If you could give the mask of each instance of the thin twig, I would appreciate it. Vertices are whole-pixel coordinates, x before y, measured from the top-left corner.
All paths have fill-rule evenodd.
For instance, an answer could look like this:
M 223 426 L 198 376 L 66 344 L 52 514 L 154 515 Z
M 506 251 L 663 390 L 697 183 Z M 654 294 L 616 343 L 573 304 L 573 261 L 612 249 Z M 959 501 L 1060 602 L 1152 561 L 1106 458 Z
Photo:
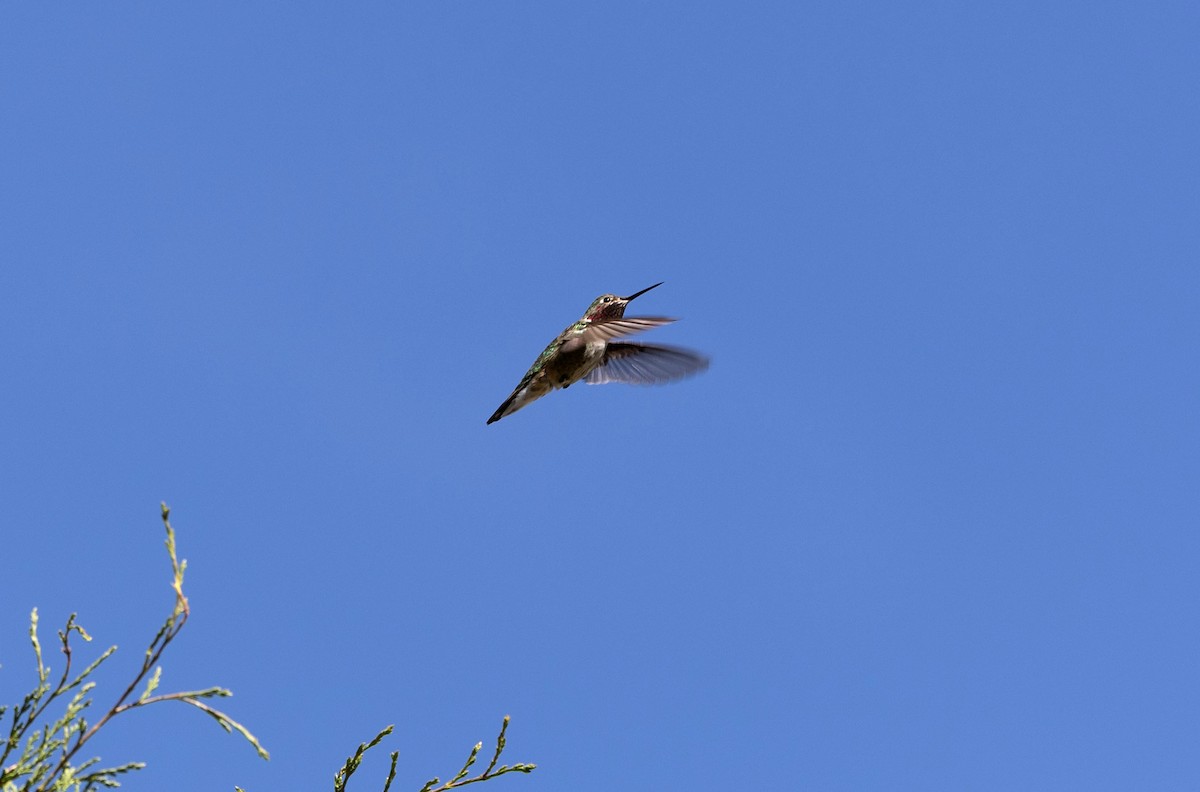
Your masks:
M 74 756 L 103 726 L 123 709 L 123 705 L 149 672 L 158 662 L 166 648 L 187 622 L 190 610 L 181 589 L 182 570 L 175 553 L 173 532 L 168 519 L 170 510 L 162 504 L 162 517 L 168 536 L 167 544 L 174 572 L 173 588 L 177 596 L 176 607 L 148 648 L 142 668 L 107 713 L 76 739 L 73 746 L 64 750 L 60 759 L 46 779 L 31 792 L 46 792 L 46 783 L 56 778 L 67 767 Z

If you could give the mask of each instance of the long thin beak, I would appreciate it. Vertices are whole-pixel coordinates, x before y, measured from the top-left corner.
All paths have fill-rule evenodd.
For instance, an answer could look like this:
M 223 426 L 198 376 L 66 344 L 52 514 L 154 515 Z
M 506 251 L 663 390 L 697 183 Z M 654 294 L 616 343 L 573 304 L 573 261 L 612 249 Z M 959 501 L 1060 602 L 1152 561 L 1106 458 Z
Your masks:
M 665 282 L 660 282 L 641 290 L 630 296 L 624 299 L 625 302 L 629 302 L 647 292 L 659 286 Z

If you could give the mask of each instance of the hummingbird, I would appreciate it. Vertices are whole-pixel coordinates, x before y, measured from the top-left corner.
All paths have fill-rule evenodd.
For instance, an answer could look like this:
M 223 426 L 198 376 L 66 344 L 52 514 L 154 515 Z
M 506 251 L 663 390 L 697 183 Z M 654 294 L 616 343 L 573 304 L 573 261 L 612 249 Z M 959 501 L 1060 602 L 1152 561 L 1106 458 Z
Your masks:
M 596 298 L 587 309 L 582 318 L 569 326 L 543 350 L 512 393 L 486 422 L 491 424 L 559 388 L 565 389 L 582 379 L 589 384 L 616 382 L 635 384 L 658 384 L 673 381 L 707 369 L 709 362 L 708 358 L 689 350 L 674 347 L 614 340 L 677 321 L 667 317 L 624 317 L 625 309 L 632 300 L 659 286 L 660 282 L 626 297 L 604 294 Z

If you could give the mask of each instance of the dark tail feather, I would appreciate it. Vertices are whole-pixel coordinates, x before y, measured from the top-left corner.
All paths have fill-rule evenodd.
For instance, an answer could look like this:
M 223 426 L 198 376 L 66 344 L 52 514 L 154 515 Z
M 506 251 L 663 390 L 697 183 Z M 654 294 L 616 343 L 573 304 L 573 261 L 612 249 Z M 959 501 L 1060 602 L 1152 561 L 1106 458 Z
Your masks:
M 505 412 L 514 400 L 516 393 L 514 392 L 492 415 L 486 422 L 489 425 L 499 420 L 504 416 Z

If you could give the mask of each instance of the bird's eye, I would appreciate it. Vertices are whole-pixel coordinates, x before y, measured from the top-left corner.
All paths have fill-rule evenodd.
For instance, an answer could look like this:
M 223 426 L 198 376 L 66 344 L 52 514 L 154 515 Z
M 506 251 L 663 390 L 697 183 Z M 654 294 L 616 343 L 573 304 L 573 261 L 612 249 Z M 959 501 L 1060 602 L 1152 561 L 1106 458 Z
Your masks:
M 606 303 L 611 302 L 612 298 L 610 297 L 605 297 L 603 301 Z

